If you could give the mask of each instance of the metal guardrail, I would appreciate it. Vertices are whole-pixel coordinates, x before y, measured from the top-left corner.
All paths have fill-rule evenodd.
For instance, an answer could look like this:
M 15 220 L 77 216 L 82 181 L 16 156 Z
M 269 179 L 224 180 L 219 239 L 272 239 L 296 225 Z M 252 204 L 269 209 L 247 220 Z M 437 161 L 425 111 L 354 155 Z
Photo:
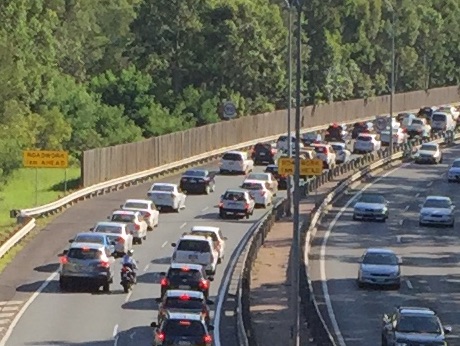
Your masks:
M 320 311 L 313 293 L 311 280 L 308 274 L 308 258 L 310 245 L 316 233 L 316 225 L 321 218 L 327 206 L 351 184 L 367 175 L 373 171 L 394 161 L 406 158 L 411 158 L 412 149 L 423 142 L 419 140 L 415 140 L 406 144 L 395 146 L 393 154 L 389 157 L 389 149 L 384 149 L 377 152 L 368 154 L 341 165 L 309 181 L 306 187 L 305 193 L 310 193 L 335 177 L 339 176 L 351 171 L 356 173 L 341 181 L 321 202 L 315 206 L 308 223 L 305 219 L 301 226 L 305 247 L 303 254 L 302 269 L 301 273 L 300 284 L 307 289 L 302 290 L 301 299 L 305 319 L 309 322 L 309 327 L 317 344 L 323 346 L 336 346 L 335 342 Z M 246 346 L 258 346 L 250 316 L 250 292 L 251 270 L 256 259 L 258 252 L 275 221 L 283 216 L 285 208 L 283 200 L 262 218 L 257 228 L 253 230 L 252 235 L 248 240 L 239 260 L 244 262 L 240 272 L 240 278 L 237 288 L 237 305 L 236 309 L 237 321 L 236 331 L 238 336 L 239 345 Z M 460 135 L 456 134 L 455 136 L 447 135 L 433 136 L 430 140 L 438 143 L 451 142 Z

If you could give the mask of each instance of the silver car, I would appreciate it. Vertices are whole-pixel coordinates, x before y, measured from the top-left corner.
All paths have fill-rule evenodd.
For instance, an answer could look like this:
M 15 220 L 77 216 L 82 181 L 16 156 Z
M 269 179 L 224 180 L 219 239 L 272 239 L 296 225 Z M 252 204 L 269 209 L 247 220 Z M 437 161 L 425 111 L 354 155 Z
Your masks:
M 370 248 L 365 251 L 362 257 L 361 256 L 357 282 L 360 289 L 366 285 L 385 286 L 395 287 L 399 289 L 401 282 L 401 272 L 400 268 L 402 261 L 392 250 L 379 248 Z
M 448 182 L 460 182 L 460 158 L 456 159 L 455 159 L 452 164 L 448 171 L 447 176 Z
M 421 206 L 419 221 L 419 226 L 432 225 L 445 225 L 453 229 L 455 222 L 454 211 L 455 207 L 450 198 L 443 196 L 427 196 L 424 202 Z
M 373 193 L 363 193 L 355 204 L 353 214 L 353 220 L 378 220 L 384 223 L 389 216 L 388 201 L 382 195 Z
M 414 157 L 415 164 L 416 163 L 420 163 L 418 164 L 427 163 L 437 164 L 442 163 L 442 153 L 440 148 L 438 144 L 436 143 L 425 143 L 421 145 Z

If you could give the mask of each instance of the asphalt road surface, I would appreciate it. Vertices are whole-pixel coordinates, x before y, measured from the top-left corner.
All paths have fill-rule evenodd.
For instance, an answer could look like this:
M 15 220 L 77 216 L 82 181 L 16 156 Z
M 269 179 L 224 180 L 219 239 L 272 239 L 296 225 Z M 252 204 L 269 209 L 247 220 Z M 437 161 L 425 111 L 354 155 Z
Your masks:
M 151 345 L 153 332 L 149 325 L 157 317 L 157 305 L 153 299 L 160 295 L 159 273 L 168 269 L 173 249 L 170 244 L 176 241 L 183 233 L 195 225 L 219 226 L 227 239 L 225 260 L 218 267 L 215 279 L 211 286 L 210 299 L 215 301 L 227 265 L 232 253 L 246 232 L 267 210 L 258 209 L 249 220 L 219 220 L 216 206 L 220 196 L 227 188 L 238 187 L 243 180 L 244 176 L 223 176 L 217 175 L 217 191 L 209 195 L 187 196 L 186 208 L 179 213 L 160 213 L 160 223 L 158 228 L 148 234 L 147 240 L 141 245 L 135 246 L 135 257 L 140 263 L 140 269 L 138 273 L 138 283 L 130 294 L 123 293 L 119 281 L 120 259 L 115 269 L 115 276 L 111 294 L 81 292 L 69 293 L 60 292 L 58 286 L 58 276 L 52 274 L 58 267 L 58 255 L 68 244 L 67 240 L 80 231 L 86 231 L 97 222 L 106 220 L 108 215 L 128 198 L 144 198 L 151 182 L 102 196 L 80 203 L 64 212 L 51 223 L 27 246 L 0 277 L 0 300 L 27 302 L 33 293 L 35 298 L 22 315 L 5 345 L 12 346 L 45 345 L 89 345 L 93 346 L 118 345 L 122 346 L 137 345 Z M 222 336 L 222 345 L 236 345 L 235 334 Z M 178 182 L 179 175 L 162 181 Z M 218 165 L 205 167 L 212 170 L 218 170 Z M 35 293 L 40 287 L 44 288 L 40 294 Z M 256 167 L 255 171 L 262 171 L 264 167 Z M 285 192 L 280 192 L 277 196 L 283 196 Z
M 445 174 L 453 159 L 460 157 L 460 147 L 444 149 L 444 163 L 439 165 L 427 165 L 405 164 L 396 169 L 391 169 L 351 190 L 334 204 L 332 210 L 323 220 L 312 248 L 310 260 L 311 273 L 315 292 L 329 327 L 335 336 L 339 346 L 369 346 L 380 345 L 382 315 L 391 311 L 396 305 L 425 306 L 436 309 L 444 324 L 453 325 L 454 331 L 448 341 L 450 345 L 460 345 L 460 255 L 459 250 L 460 210 L 456 210 L 457 221 L 455 228 L 419 227 L 418 222 L 419 206 L 428 195 L 438 195 L 449 196 L 460 207 L 460 185 L 447 182 Z M 400 290 L 359 289 L 356 284 L 359 258 L 368 247 L 386 247 L 392 249 L 403 258 L 402 283 Z M 352 221 L 352 199 L 362 188 L 367 188 L 366 192 L 382 192 L 390 202 L 390 216 L 386 223 Z

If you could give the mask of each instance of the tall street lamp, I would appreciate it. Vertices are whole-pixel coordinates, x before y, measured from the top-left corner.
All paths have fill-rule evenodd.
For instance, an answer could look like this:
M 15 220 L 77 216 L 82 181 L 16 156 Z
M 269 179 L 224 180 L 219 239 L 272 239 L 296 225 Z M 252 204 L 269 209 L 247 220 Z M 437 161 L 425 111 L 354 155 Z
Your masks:
M 391 27 L 391 70 L 390 93 L 390 137 L 389 150 L 391 156 L 393 153 L 394 140 L 393 137 L 393 102 L 395 91 L 395 40 L 396 20 L 396 16 L 394 7 L 391 2 L 387 0 L 386 2 L 392 14 Z

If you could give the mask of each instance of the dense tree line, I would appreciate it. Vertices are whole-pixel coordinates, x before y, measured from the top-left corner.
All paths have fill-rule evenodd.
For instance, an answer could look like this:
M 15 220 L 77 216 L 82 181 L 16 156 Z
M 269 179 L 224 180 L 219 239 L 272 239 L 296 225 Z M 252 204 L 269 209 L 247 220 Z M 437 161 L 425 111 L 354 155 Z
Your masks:
M 21 165 L 20 153 L 23 148 L 65 149 L 77 154 L 86 149 L 123 143 L 219 121 L 218 109 L 222 99 L 230 99 L 237 103 L 241 116 L 286 107 L 287 12 L 283 1 L 261 0 L 1 0 L 0 8 L 0 175 L 4 178 Z M 458 83 L 460 68 L 460 1 L 453 0 L 304 0 L 303 47 L 304 72 L 303 93 L 305 103 L 320 102 L 370 96 L 388 93 L 388 82 L 390 74 L 391 34 L 395 33 L 396 51 L 396 91 L 413 90 Z M 392 25 L 392 7 L 395 11 L 396 25 Z

